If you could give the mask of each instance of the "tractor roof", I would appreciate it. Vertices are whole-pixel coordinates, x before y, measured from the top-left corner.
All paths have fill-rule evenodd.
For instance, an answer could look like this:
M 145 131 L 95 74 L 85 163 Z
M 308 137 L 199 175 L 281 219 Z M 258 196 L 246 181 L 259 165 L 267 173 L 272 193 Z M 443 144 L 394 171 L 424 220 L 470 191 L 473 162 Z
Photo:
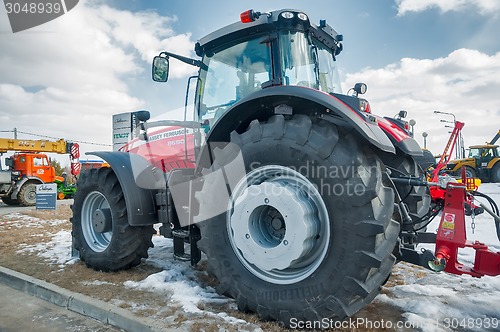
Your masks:
M 224 45 L 237 43 L 241 40 L 245 40 L 251 35 L 261 35 L 282 29 L 310 31 L 313 35 L 324 43 L 328 47 L 334 50 L 341 47 L 340 42 L 343 38 L 323 20 L 320 23 L 320 27 L 310 22 L 309 17 L 299 10 L 289 9 L 282 9 L 266 13 L 257 13 L 253 22 L 245 23 L 239 21 L 219 29 L 202 38 L 196 43 L 195 50 L 197 55 L 200 56 L 214 52 L 220 47 L 228 47 Z M 285 18 L 281 15 L 283 12 L 293 13 L 294 17 L 289 19 Z M 303 14 L 300 16 L 307 19 L 299 19 L 297 14 Z M 252 11 L 252 14 L 256 13 Z

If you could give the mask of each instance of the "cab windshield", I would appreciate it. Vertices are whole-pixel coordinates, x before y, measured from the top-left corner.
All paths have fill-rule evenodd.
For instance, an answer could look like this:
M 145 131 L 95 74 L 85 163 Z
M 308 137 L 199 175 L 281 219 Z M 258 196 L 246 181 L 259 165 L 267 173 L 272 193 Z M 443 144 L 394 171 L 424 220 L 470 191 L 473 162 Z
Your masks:
M 481 149 L 471 148 L 469 151 L 469 158 L 476 158 L 481 156 Z
M 228 108 L 239 100 L 258 90 L 262 89 L 262 84 L 272 80 L 281 81 L 285 85 L 295 85 L 308 87 L 328 93 L 341 93 L 340 81 L 336 62 L 331 50 L 318 41 L 299 31 L 284 31 L 279 33 L 277 39 L 260 37 L 240 43 L 204 57 L 203 61 L 204 67 L 200 72 L 198 109 L 202 121 L 209 120 L 209 124 L 219 118 Z M 279 60 L 281 72 L 276 72 L 273 78 L 273 68 Z M 279 58 L 272 62 L 272 54 L 279 54 Z M 275 48 L 278 52 L 273 52 L 271 48 Z
M 240 99 L 261 88 L 261 84 L 272 79 L 271 54 L 269 43 L 261 43 L 259 39 L 254 39 L 233 46 L 216 53 L 212 56 L 206 56 L 203 60 L 204 64 L 208 67 L 208 71 L 202 70 L 200 74 L 201 85 L 200 114 L 203 120 L 217 118 L 230 106 Z
M 337 64 L 331 50 L 318 41 L 310 38 L 303 32 L 289 31 L 280 33 L 279 41 L 284 85 L 293 85 L 304 86 L 322 91 L 328 93 L 341 93 L 340 78 L 339 79 Z

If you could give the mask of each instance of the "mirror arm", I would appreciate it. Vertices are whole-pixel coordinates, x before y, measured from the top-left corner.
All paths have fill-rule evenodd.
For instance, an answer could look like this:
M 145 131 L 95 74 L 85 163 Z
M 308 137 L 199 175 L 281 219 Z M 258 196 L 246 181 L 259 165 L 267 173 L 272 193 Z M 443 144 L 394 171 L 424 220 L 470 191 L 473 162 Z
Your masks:
M 199 60 L 197 60 L 186 57 L 172 53 L 164 51 L 159 54 L 159 56 L 161 56 L 172 57 L 181 61 L 185 63 L 193 66 L 200 67 L 202 66 L 202 62 Z

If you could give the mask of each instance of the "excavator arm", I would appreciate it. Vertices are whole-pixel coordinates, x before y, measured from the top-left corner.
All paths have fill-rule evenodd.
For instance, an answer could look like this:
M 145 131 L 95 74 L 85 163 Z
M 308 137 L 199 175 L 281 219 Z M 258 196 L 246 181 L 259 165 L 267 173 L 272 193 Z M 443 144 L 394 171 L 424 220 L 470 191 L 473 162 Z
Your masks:
M 500 137 L 500 129 L 490 142 L 490 143 L 488 144 L 493 145 L 497 142 Z

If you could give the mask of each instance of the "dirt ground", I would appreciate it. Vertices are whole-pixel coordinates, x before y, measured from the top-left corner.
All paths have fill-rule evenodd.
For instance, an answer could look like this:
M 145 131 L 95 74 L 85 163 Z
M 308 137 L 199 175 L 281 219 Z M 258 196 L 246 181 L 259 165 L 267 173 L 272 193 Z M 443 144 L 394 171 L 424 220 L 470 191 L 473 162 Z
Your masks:
M 260 328 L 265 331 L 284 331 L 277 322 L 261 322 L 256 315 L 238 312 L 233 305 L 225 304 L 221 306 L 204 304 L 202 310 L 216 313 L 222 311 L 233 317 L 245 320 L 248 324 L 244 325 L 231 323 L 226 321 L 205 315 L 184 313 L 181 306 L 171 302 L 168 294 L 158 293 L 127 288 L 122 284 L 126 281 L 140 281 L 152 274 L 159 272 L 159 268 L 144 263 L 135 268 L 125 271 L 114 273 L 105 273 L 87 268 L 84 263 L 67 264 L 62 268 L 37 254 L 43 250 L 43 244 L 51 241 L 54 235 L 62 230 L 71 231 L 71 225 L 69 221 L 71 214 L 70 205 L 61 205 L 54 211 L 38 211 L 34 210 L 15 215 L 0 216 L 0 265 L 49 282 L 72 291 L 78 292 L 98 299 L 116 304 L 137 314 L 165 321 L 167 325 L 196 331 L 223 331 L 254 330 Z M 387 304 L 375 301 L 353 317 L 352 319 L 363 318 L 374 321 L 381 319 L 395 321 L 405 321 L 400 310 Z M 197 267 L 199 284 L 203 287 L 216 285 L 216 281 L 210 278 L 203 272 L 204 266 L 203 262 Z M 401 284 L 402 280 L 396 275 L 390 278 L 382 292 L 388 294 L 387 289 L 395 285 Z M 29 223 L 30 227 L 26 227 L 26 221 L 29 217 L 38 218 L 47 222 L 37 224 Z M 38 245 L 39 250 L 23 250 L 24 247 Z M 373 329 L 362 329 L 367 332 Z

